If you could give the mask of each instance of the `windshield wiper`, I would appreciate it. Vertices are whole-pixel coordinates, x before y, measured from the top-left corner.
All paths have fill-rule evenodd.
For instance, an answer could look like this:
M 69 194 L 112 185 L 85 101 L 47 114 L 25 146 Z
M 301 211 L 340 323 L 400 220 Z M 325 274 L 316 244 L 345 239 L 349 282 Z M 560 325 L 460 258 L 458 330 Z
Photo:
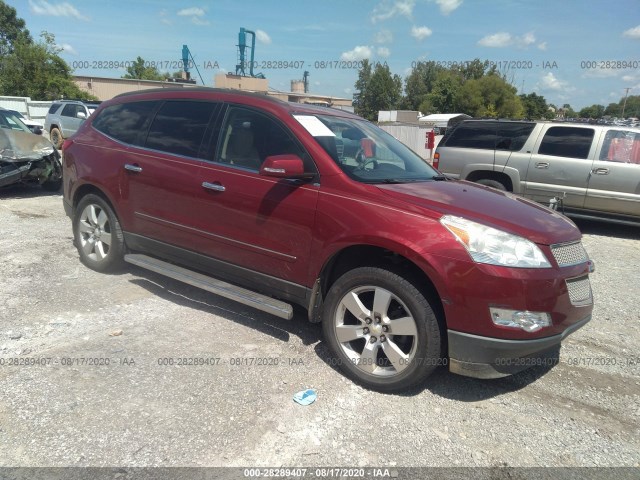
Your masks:
M 432 177 L 432 180 L 437 181 L 447 181 L 451 180 L 450 178 L 444 175 L 436 175 Z

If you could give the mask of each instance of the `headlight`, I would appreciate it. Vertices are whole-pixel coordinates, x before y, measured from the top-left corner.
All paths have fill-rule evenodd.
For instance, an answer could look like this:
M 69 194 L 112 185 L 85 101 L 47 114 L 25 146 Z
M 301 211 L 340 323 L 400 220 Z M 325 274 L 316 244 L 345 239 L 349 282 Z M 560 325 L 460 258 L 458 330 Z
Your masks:
M 467 250 L 475 262 L 511 267 L 528 268 L 551 268 L 550 264 L 540 249 L 531 241 L 460 217 L 445 215 L 440 220 L 441 224 L 447 228 Z

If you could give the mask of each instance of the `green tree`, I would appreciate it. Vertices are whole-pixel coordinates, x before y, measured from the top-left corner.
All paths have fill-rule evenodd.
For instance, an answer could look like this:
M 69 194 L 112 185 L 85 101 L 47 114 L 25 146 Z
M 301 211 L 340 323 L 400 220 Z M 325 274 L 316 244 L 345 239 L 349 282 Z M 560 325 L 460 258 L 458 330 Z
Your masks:
M 70 67 L 58 54 L 61 50 L 55 43 L 54 35 L 46 32 L 42 32 L 40 41 L 34 42 L 23 39 L 16 40 L 12 46 L 13 52 L 4 56 L 3 61 L 0 65 L 0 94 L 12 96 L 25 96 L 42 100 L 65 98 L 94 99 L 94 97 L 79 88 L 73 81 Z
M 595 104 L 588 107 L 585 107 L 579 111 L 578 115 L 582 118 L 586 118 L 599 119 L 604 115 L 605 107 L 602 105 Z
M 420 107 L 426 109 L 422 113 L 447 113 L 454 112 L 457 108 L 460 89 L 462 85 L 462 79 L 455 73 L 449 70 L 445 70 L 438 73 L 436 79 L 430 92 L 426 97 L 426 102 L 421 103 Z
M 633 117 L 640 118 L 640 96 L 636 95 L 631 95 L 626 100 L 626 105 L 623 97 L 619 102 L 620 116 L 622 116 L 622 109 L 624 104 L 624 117 L 627 118 Z
M 516 94 L 516 88 L 510 85 L 500 76 L 494 73 L 492 73 L 477 80 L 469 80 L 463 84 L 458 97 L 458 111 L 477 117 L 523 118 L 524 111 L 521 100 Z
M 397 75 L 392 75 L 389 69 L 388 65 L 378 63 L 372 71 L 370 63 L 365 60 L 358 76 L 355 86 L 357 93 L 354 99 L 354 109 L 357 114 L 371 121 L 376 121 L 379 110 L 386 110 L 397 109 L 402 97 L 402 79 Z
M 126 69 L 127 73 L 121 78 L 130 79 L 153 80 L 159 81 L 166 80 L 170 74 L 164 74 L 159 72 L 158 69 L 153 66 L 148 65 L 144 59 L 138 56 L 134 62 Z
M 426 96 L 432 91 L 433 87 L 439 73 L 446 69 L 432 61 L 427 62 L 420 62 L 416 63 L 411 72 L 405 79 L 405 96 L 402 102 L 403 108 L 411 110 L 418 110 L 425 112 L 419 107 L 427 100 Z
M 533 120 L 546 118 L 548 116 L 549 108 L 544 97 L 533 92 L 529 94 L 521 94 L 519 97 L 523 107 L 523 114 L 525 118 Z
M 605 109 L 604 115 L 606 116 L 617 117 L 620 115 L 621 111 L 621 104 L 617 103 L 610 103 Z
M 33 41 L 29 32 L 23 19 L 17 17 L 17 13 L 15 9 L 4 2 L 0 0 L 0 58 L 12 53 L 14 44 L 18 42 L 25 43 L 30 43 Z

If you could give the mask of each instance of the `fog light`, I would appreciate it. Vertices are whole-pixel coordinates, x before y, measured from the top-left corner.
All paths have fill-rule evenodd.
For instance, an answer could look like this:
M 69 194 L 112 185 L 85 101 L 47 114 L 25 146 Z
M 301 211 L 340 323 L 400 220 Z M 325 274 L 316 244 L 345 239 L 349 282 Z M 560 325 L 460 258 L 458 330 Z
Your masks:
M 497 325 L 512 328 L 519 328 L 527 332 L 535 332 L 543 328 L 551 325 L 551 318 L 548 313 L 540 312 L 523 311 L 494 308 L 490 308 L 490 312 L 493 323 Z

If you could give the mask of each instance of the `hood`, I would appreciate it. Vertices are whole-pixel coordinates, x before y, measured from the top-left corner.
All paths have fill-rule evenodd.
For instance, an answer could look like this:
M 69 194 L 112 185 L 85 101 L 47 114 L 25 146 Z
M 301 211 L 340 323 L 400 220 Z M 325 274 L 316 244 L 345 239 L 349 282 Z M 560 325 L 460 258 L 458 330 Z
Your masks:
M 27 161 L 38 160 L 55 152 L 55 149 L 49 140 L 42 136 L 17 130 L 0 129 L 0 160 L 7 162 Z
M 396 199 L 443 214 L 448 214 L 458 216 L 521 236 L 539 244 L 552 244 L 580 240 L 581 233 L 572 221 L 557 212 L 536 203 L 510 193 L 498 191 L 491 188 L 465 181 L 431 181 L 415 183 L 376 185 L 382 192 Z

